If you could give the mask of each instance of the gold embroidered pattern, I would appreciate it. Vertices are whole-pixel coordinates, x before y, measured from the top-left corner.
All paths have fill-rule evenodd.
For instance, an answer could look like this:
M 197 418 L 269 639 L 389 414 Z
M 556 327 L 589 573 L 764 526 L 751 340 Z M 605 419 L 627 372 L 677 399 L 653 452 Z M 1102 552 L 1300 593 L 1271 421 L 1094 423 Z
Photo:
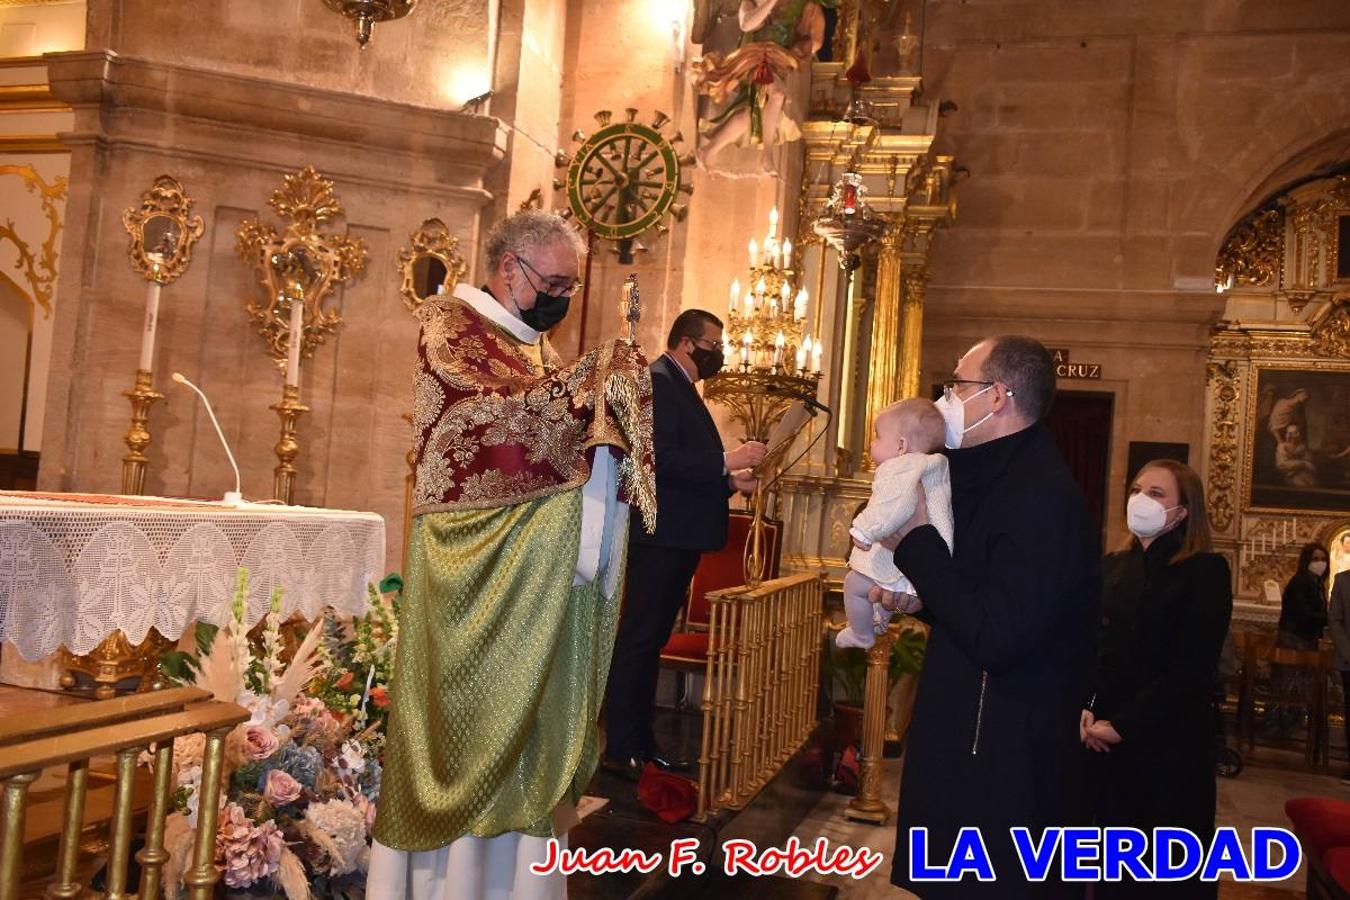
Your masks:
M 586 453 L 591 448 L 609 445 L 621 453 L 620 495 L 638 507 L 649 530 L 655 526 L 655 502 L 650 373 L 640 352 L 620 340 L 600 346 L 564 368 L 545 340 L 539 348 L 544 365 L 542 374 L 518 342 L 457 298 L 443 298 L 426 302 L 419 312 L 422 322 L 415 404 L 418 472 L 414 514 L 439 510 L 510 505 L 576 487 L 586 481 L 590 470 Z

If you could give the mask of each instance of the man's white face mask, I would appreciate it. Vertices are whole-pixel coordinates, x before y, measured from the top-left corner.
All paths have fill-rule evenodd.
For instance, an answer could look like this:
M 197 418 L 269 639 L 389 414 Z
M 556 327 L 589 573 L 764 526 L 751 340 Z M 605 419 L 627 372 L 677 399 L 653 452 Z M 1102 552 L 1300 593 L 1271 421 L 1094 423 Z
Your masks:
M 966 426 L 964 407 L 967 402 L 992 389 L 994 385 L 992 383 L 964 400 L 956 396 L 953 390 L 948 390 L 934 403 L 944 418 L 946 427 L 945 444 L 948 449 L 959 449 L 965 434 L 977 427 L 993 415 L 992 408 L 987 414 L 971 425 Z

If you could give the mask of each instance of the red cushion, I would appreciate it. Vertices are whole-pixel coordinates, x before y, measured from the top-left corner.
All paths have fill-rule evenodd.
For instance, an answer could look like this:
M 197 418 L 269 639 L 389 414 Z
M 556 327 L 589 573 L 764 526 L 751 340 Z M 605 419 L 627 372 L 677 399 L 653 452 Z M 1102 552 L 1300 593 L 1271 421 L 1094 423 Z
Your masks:
M 1338 886 L 1344 890 L 1350 891 L 1350 847 L 1336 847 L 1327 851 L 1322 858 L 1322 863 L 1329 876 Z
M 662 650 L 660 655 L 689 659 L 706 659 L 708 650 L 708 633 L 681 632 L 673 634 L 668 642 Z
M 1338 848 L 1350 848 L 1350 802 L 1325 798 L 1306 797 L 1290 799 L 1285 805 L 1286 816 L 1291 820 L 1306 854 L 1321 859 L 1330 850 Z M 1345 860 L 1350 864 L 1350 853 Z
M 710 606 L 705 596 L 709 593 L 745 584 L 744 554 L 754 516 L 743 512 L 732 512 L 729 517 L 727 542 L 721 550 L 702 554 L 691 585 L 686 617 L 687 623 L 707 625 L 710 614 Z M 762 576 L 765 580 L 778 577 L 780 543 L 777 523 L 765 520 L 764 553 Z

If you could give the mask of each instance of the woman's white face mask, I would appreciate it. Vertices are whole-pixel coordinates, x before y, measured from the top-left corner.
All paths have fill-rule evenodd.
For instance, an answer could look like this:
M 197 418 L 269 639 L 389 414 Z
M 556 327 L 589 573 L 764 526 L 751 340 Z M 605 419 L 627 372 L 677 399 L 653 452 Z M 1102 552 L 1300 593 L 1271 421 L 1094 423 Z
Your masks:
M 1156 537 L 1176 522 L 1168 523 L 1167 514 L 1173 510 L 1180 508 L 1180 505 L 1168 508 L 1155 499 L 1141 492 L 1131 496 L 1127 504 L 1127 528 L 1140 539 L 1147 540 Z
M 945 393 L 934 403 L 942 415 L 946 425 L 945 445 L 949 449 L 959 449 L 965 434 L 977 427 L 993 415 L 992 408 L 987 414 L 971 425 L 966 426 L 964 407 L 967 402 L 992 389 L 994 385 L 990 384 L 969 397 L 962 399 L 952 394 Z

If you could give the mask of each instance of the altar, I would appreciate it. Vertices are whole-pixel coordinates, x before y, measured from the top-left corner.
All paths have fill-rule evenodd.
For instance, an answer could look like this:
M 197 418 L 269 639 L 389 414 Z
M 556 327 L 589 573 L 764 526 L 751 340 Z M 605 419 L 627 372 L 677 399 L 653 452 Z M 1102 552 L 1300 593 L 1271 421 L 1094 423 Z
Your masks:
M 89 673 L 107 696 L 116 682 L 155 662 L 147 658 L 177 641 L 198 621 L 222 626 L 229 618 L 239 570 L 249 572 L 244 622 L 250 629 L 268 613 L 276 594 L 281 616 L 317 620 L 328 607 L 347 617 L 365 612 L 369 586 L 382 578 L 385 521 L 374 513 L 263 504 L 231 504 L 128 496 L 0 492 L 0 637 L 4 642 L 0 676 L 33 686 L 54 687 L 63 667 Z

